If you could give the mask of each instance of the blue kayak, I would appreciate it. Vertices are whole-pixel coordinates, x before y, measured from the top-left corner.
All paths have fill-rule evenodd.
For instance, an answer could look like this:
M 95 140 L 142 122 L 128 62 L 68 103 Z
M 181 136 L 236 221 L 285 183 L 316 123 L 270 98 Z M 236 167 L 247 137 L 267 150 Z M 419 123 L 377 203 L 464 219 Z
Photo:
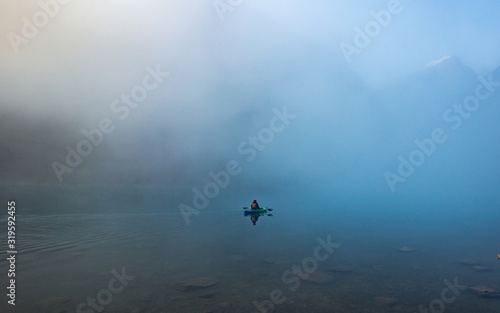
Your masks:
M 258 209 L 245 209 L 245 213 L 263 213 L 267 212 L 267 208 L 265 207 Z

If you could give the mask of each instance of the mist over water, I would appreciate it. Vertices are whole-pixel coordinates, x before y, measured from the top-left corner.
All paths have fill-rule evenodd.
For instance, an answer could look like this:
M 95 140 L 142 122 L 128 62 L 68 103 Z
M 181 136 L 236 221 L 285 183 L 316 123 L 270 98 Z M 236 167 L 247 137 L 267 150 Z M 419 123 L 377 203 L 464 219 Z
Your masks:
M 472 4 L 462 1 L 343 1 L 308 3 L 297 1 L 213 1 L 195 4 L 174 1 L 134 3 L 87 1 L 83 3 L 48 0 L 35 3 L 19 2 L 1 5 L 0 18 L 3 37 L 0 47 L 0 197 L 5 209 L 0 212 L 0 284 L 9 287 L 8 223 L 13 220 L 9 202 L 15 200 L 16 272 L 16 305 L 9 304 L 7 295 L 0 302 L 0 312 L 267 312 L 417 312 L 499 312 L 499 203 L 500 68 L 497 5 L 493 0 Z M 255 214 L 244 214 L 254 198 L 269 211 Z

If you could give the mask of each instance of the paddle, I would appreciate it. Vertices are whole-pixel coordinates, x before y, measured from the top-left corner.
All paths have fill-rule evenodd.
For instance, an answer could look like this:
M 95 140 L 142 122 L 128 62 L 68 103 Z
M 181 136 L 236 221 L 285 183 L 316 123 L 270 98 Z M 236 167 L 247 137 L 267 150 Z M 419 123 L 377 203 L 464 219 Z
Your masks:
M 273 209 L 271 208 L 264 208 L 266 207 L 260 209 L 266 209 L 268 211 L 273 211 Z M 243 207 L 244 210 L 248 210 L 250 208 L 248 207 Z

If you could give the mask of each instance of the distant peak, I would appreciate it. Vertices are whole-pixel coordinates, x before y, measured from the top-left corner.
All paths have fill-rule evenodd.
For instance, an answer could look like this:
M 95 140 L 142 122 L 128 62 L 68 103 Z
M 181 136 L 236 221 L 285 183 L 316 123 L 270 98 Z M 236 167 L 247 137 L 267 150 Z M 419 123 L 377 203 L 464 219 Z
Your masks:
M 428 67 L 432 67 L 442 63 L 443 62 L 450 59 L 457 59 L 457 58 L 450 55 L 445 55 L 443 56 L 437 60 L 429 62 L 426 66 Z

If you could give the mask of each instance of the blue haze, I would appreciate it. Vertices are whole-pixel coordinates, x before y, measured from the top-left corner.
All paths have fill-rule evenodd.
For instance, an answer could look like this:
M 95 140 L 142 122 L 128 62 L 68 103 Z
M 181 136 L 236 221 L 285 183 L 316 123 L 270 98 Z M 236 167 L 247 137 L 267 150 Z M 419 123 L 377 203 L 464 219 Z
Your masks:
M 330 235 L 343 246 L 321 271 L 331 266 L 350 265 L 355 276 L 343 276 L 326 285 L 303 285 L 297 296 L 286 294 L 296 303 L 318 302 L 320 292 L 336 300 L 316 307 L 316 312 L 333 308 L 385 311 L 372 305 L 375 297 L 398 298 L 398 309 L 411 313 L 440 295 L 443 280 L 457 276 L 467 286 L 486 285 L 498 289 L 500 196 L 500 86 L 485 86 L 484 79 L 500 83 L 498 2 L 492 1 L 400 1 L 401 11 L 348 62 L 340 46 L 342 42 L 354 45 L 355 28 L 363 29 L 374 18 L 370 12 L 386 11 L 389 1 L 243 1 L 220 18 L 211 1 L 187 3 L 176 1 L 133 3 L 88 1 L 69 3 L 16 54 L 6 34 L 21 31 L 23 15 L 30 17 L 39 9 L 36 4 L 10 3 L 0 10 L 0 28 L 5 35 L 0 48 L 0 200 L 16 200 L 19 215 L 20 251 L 26 250 L 24 288 L 19 300 L 26 310 L 62 308 L 70 311 L 89 294 L 96 294 L 107 280 L 110 269 L 125 265 L 138 277 L 133 285 L 139 292 L 128 303 L 126 294 L 111 304 L 110 311 L 134 307 L 145 311 L 167 307 L 183 312 L 191 300 L 201 309 L 221 311 L 220 302 L 230 302 L 234 310 L 249 311 L 254 300 L 263 301 L 273 288 L 284 288 L 279 275 L 312 254 L 317 237 Z M 85 138 L 81 131 L 94 129 L 108 116 L 116 128 L 59 182 L 52 163 L 66 163 L 67 146 L 73 149 Z M 123 121 L 111 109 L 111 102 L 141 83 L 148 67 L 170 73 Z M 237 147 L 268 128 L 275 112 L 285 109 L 294 116 L 252 160 Z M 176 292 L 175 282 L 201 276 L 213 276 L 220 280 L 219 295 L 207 299 Z M 242 168 L 200 211 L 192 201 L 213 180 L 209 173 L 223 171 L 232 159 Z M 478 307 L 480 312 L 497 312 L 500 305 L 466 291 L 451 305 L 452 312 L 465 312 Z M 242 211 L 254 199 L 274 209 L 273 216 L 261 216 L 255 227 Z M 490 94 L 465 116 L 451 110 L 469 96 L 477 96 L 477 87 Z M 425 153 L 414 141 L 428 141 L 435 129 L 441 129 L 445 139 Z M 83 273 L 74 273 L 75 285 L 55 278 L 57 263 L 70 276 L 72 261 Z M 458 264 L 461 259 L 476 260 L 494 271 L 480 274 Z M 400 163 L 418 150 L 424 159 L 411 170 Z M 31 301 L 25 294 L 42 290 L 45 280 L 59 286 L 53 294 L 46 290 Z M 182 203 L 196 210 L 187 223 L 178 207 Z M 285 260 L 271 271 L 262 260 L 271 258 Z M 0 211 L 2 237 L 8 211 Z M 397 250 L 407 245 L 417 252 L 404 255 Z M 280 310 L 299 310 L 299 306 L 286 302 Z M 404 180 L 398 182 L 388 181 L 388 171 Z M 352 297 L 341 300 L 342 288 Z M 1 257 L 0 274 L 8 265 Z M 401 175 L 401 165 L 411 174 Z

